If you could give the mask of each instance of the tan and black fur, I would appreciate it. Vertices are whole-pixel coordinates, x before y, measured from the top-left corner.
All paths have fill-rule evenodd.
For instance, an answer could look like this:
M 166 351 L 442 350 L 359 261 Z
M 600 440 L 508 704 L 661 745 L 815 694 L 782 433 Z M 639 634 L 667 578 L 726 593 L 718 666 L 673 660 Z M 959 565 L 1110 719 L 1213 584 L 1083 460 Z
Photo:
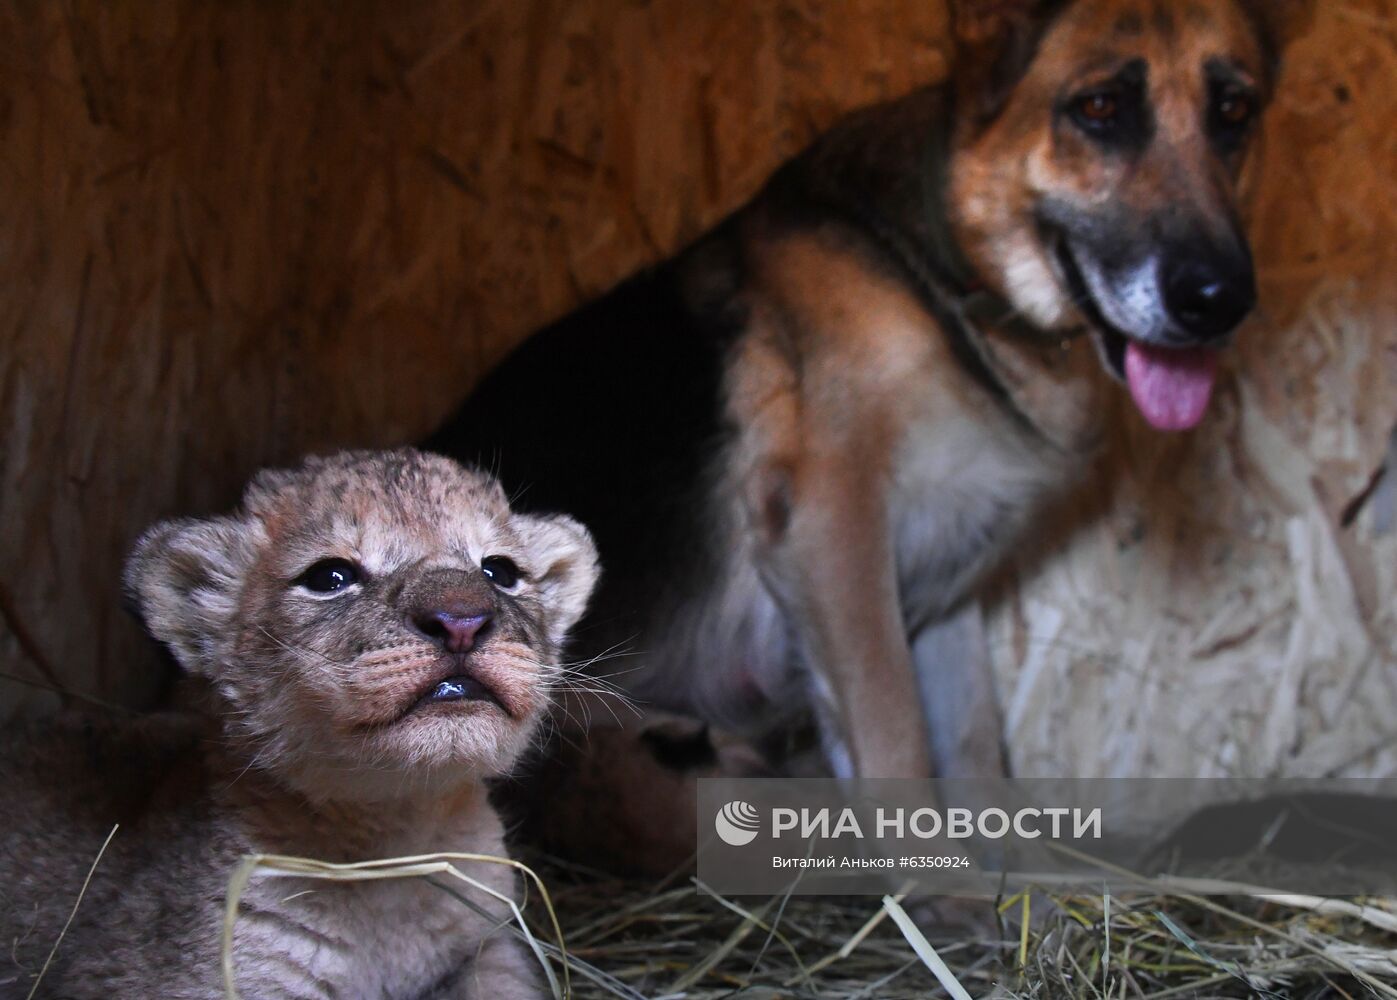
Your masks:
M 1253 263 L 1239 220 L 1262 107 L 1272 91 L 1280 48 L 1305 20 L 1300 0 L 999 0 L 956 5 L 959 57 L 951 82 L 851 116 L 779 172 L 756 199 L 691 248 L 524 342 L 428 445 L 491 465 L 532 509 L 568 511 L 594 529 L 607 571 L 598 602 L 575 636 L 579 656 L 629 648 L 628 675 L 639 698 L 764 737 L 812 708 L 835 773 L 897 777 L 1001 770 L 1000 731 L 974 599 L 975 587 L 1053 495 L 1071 486 L 1101 438 L 1104 394 L 1124 379 L 1153 423 L 1184 427 L 1200 417 L 1214 356 L 1255 303 Z
M 127 587 L 151 633 L 169 646 L 187 672 L 207 685 L 207 711 L 130 719 L 72 716 L 32 722 L 0 735 L 0 998 L 28 996 L 110 831 L 117 826 L 36 994 L 62 998 L 153 997 L 208 1000 L 224 997 L 221 952 L 225 893 L 243 855 L 264 853 L 349 862 L 448 852 L 504 855 L 502 824 L 488 801 L 486 779 L 505 773 L 529 743 L 563 674 L 556 659 L 566 631 L 582 612 L 596 576 L 595 550 L 586 532 L 569 518 L 516 515 L 491 477 L 438 457 L 402 452 L 345 454 L 259 475 L 231 516 L 162 523 L 142 537 L 127 567 Z M 232 948 L 236 982 L 242 997 L 534 998 L 543 992 L 534 960 L 511 934 L 504 899 L 516 893 L 512 868 L 462 862 L 463 870 L 500 896 L 468 891 L 480 913 L 420 878 L 342 884 L 255 875 L 243 897 Z

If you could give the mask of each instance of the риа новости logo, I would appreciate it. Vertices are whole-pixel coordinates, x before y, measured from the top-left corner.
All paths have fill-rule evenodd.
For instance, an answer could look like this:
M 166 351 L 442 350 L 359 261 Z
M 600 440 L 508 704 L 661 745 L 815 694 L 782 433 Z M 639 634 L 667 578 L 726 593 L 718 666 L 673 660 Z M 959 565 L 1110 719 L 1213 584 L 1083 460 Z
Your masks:
M 760 824 L 758 809 L 744 801 L 732 801 L 721 808 L 715 817 L 715 826 L 717 834 L 724 843 L 736 847 L 744 846 L 752 842 L 757 836 Z

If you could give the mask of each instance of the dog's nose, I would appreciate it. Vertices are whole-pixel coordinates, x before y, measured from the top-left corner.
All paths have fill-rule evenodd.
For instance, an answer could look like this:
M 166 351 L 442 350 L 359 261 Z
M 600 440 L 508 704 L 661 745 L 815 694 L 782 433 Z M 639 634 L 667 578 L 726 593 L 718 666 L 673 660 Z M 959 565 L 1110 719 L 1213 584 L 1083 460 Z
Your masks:
M 473 649 L 481 633 L 492 622 L 492 614 L 484 611 L 464 613 L 446 609 L 433 609 L 414 615 L 413 623 L 422 634 L 438 642 L 446 651 L 459 654 L 468 652 Z
M 1210 340 L 1224 336 L 1238 326 L 1256 304 L 1255 274 L 1249 262 L 1228 264 L 1194 256 L 1180 256 L 1168 266 L 1165 277 L 1165 293 L 1167 309 L 1177 325 L 1197 339 Z

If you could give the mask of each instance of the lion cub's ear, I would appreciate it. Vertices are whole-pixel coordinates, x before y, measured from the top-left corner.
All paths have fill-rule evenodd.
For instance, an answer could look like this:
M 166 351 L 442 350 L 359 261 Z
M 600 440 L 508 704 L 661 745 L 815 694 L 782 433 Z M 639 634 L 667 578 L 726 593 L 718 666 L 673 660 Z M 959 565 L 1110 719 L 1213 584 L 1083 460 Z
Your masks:
M 518 529 L 533 564 L 546 568 L 537 574 L 536 581 L 544 607 L 549 637 L 556 648 L 562 646 L 568 631 L 581 618 L 600 574 L 598 554 L 588 529 L 566 514 L 545 517 L 523 516 L 518 518 Z
M 216 668 L 219 648 L 235 616 L 244 579 L 254 559 L 261 523 L 237 517 L 221 517 L 205 520 L 185 519 L 163 522 L 148 530 L 138 541 L 125 567 L 124 584 L 128 597 L 150 633 L 168 646 L 185 670 L 208 675 Z

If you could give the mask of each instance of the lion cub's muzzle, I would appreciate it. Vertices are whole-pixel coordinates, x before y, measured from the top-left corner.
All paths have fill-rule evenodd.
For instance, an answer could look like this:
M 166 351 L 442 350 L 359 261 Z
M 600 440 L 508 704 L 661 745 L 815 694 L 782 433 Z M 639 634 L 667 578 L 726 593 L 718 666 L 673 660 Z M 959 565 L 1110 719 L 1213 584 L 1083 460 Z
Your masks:
M 477 640 L 493 621 L 492 609 L 467 609 L 459 603 L 452 603 L 445 606 L 415 613 L 411 619 L 414 626 L 423 636 L 440 644 L 444 651 L 455 654 L 465 654 L 473 649 Z
M 452 570 L 431 570 L 404 591 L 401 602 L 408 627 L 440 651 L 413 707 L 467 701 L 490 701 L 510 715 L 510 710 L 498 692 L 475 662 L 477 654 L 493 635 L 498 614 L 493 588 L 478 570 Z

